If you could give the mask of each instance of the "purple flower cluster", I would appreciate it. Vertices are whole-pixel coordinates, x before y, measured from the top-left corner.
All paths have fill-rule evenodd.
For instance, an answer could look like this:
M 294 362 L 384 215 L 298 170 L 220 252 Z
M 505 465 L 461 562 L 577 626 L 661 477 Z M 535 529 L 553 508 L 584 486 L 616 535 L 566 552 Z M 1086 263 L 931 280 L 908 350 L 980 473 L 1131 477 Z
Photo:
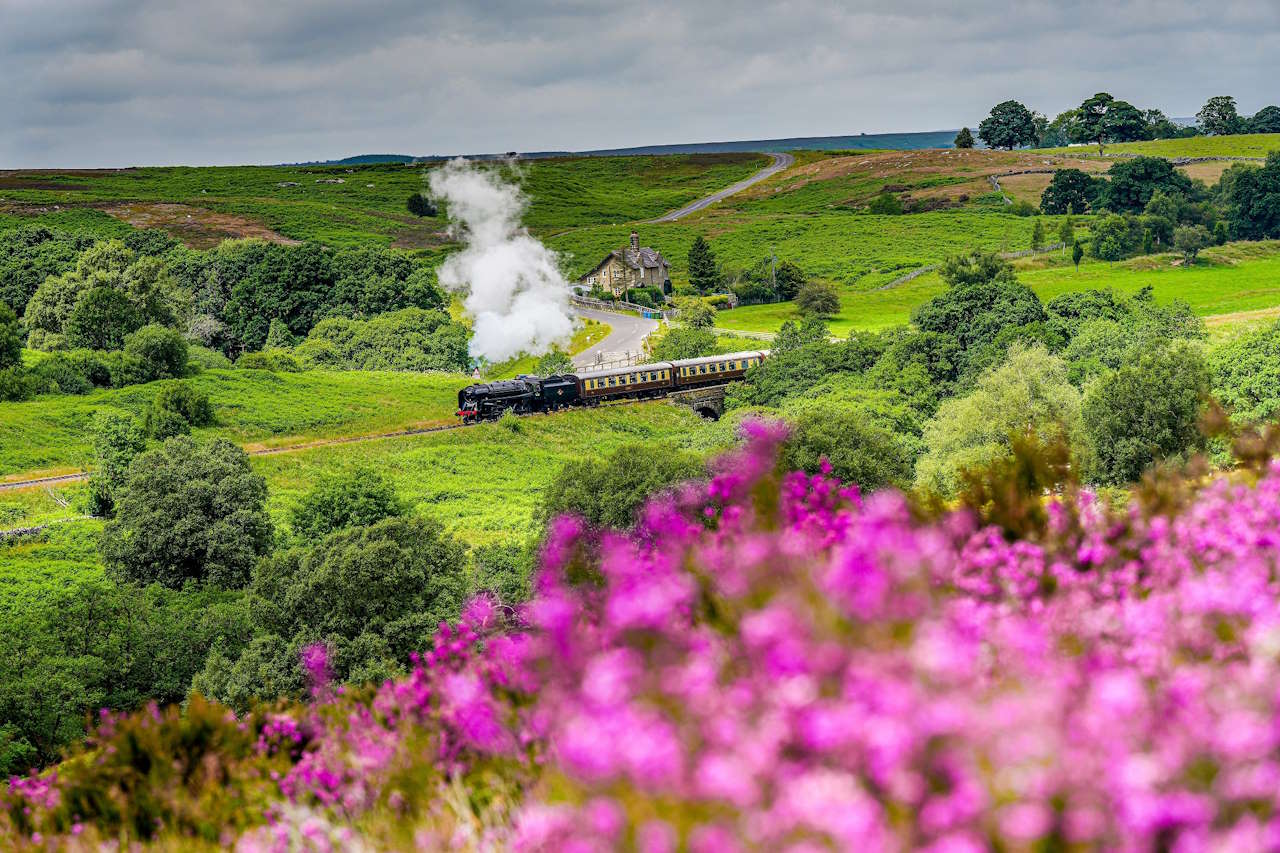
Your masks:
M 822 474 L 776 473 L 780 426 L 751 422 L 742 449 L 720 460 L 712 481 L 649 504 L 633 532 L 595 535 L 568 517 L 550 526 L 534 597 L 514 619 L 485 597 L 471 603 L 457 626 L 443 626 L 409 677 L 383 685 L 370 699 L 317 686 L 317 699 L 303 720 L 272 716 L 260 730 L 259 753 L 297 756 L 278 783 L 295 817 L 255 836 L 262 850 L 295 843 L 302 830 L 329 833 L 313 808 L 339 821 L 380 808 L 421 821 L 430 808 L 406 806 L 415 769 L 476 786 L 499 773 L 522 794 L 476 844 L 530 851 L 690 851 L 868 849 L 955 851 L 998 849 L 1235 850 L 1280 849 L 1280 464 L 1254 480 L 1224 477 L 1159 506 L 1111 510 L 1088 494 L 1051 499 L 1045 529 L 1016 541 L 963 510 L 923 523 L 895 492 L 864 496 Z M 14 792 L 34 800 L 55 795 L 38 780 L 13 780 Z M 323 649 L 312 649 L 307 668 L 325 673 Z

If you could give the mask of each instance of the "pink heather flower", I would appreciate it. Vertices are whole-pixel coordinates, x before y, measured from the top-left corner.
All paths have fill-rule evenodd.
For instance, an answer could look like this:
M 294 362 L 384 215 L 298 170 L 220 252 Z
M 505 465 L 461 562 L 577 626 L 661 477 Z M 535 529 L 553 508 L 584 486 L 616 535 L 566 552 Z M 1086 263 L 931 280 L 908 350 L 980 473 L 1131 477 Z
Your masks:
M 319 695 L 327 689 L 332 679 L 328 656 L 328 648 L 323 644 L 317 643 L 305 647 L 301 653 L 301 664 L 307 676 L 313 695 Z

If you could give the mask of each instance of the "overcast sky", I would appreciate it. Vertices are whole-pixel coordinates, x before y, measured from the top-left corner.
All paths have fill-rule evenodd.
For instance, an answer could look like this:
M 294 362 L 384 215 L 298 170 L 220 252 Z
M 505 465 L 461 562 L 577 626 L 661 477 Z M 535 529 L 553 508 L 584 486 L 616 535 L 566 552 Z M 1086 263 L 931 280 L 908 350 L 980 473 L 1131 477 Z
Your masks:
M 602 148 L 667 143 L 943 129 L 976 123 L 996 101 L 1013 97 L 1050 116 L 1100 90 L 1174 116 L 1192 116 L 1210 95 L 1235 94 L 1244 114 L 1280 100 L 1280 4 L 1275 0 L 1026 0 L 779 2 L 558 0 L 0 0 L 0 168 L 290 162 L 367 153 L 435 154 Z

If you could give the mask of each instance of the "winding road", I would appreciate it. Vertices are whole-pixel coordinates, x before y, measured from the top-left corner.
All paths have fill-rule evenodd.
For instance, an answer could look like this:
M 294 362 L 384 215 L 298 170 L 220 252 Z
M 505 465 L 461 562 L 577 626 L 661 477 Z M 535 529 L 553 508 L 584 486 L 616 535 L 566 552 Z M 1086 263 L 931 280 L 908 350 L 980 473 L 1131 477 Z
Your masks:
M 748 178 L 722 190 L 695 201 L 677 210 L 651 221 L 655 223 L 672 222 L 710 206 L 751 186 L 769 178 L 793 165 L 795 160 L 793 155 L 783 152 L 767 152 L 773 162 L 767 167 Z
M 589 368 L 600 361 L 622 356 L 626 353 L 637 353 L 642 351 L 644 341 L 658 326 L 658 321 L 620 313 L 600 311 L 576 305 L 574 311 L 580 316 L 604 322 L 611 327 L 610 334 L 594 345 L 573 356 L 573 363 L 576 368 Z

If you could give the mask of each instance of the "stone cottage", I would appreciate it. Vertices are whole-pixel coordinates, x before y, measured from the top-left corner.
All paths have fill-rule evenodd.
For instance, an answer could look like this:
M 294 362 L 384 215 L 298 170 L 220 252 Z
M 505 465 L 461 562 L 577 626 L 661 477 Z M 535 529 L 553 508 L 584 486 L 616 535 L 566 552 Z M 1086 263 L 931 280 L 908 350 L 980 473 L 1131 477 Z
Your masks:
M 579 279 L 579 284 L 589 288 L 597 287 L 610 291 L 617 296 L 623 296 L 628 288 L 639 287 L 657 287 L 665 293 L 670 292 L 670 280 L 669 263 L 660 252 L 653 248 L 640 246 L 638 232 L 632 231 L 628 246 L 610 252 L 589 272 Z

